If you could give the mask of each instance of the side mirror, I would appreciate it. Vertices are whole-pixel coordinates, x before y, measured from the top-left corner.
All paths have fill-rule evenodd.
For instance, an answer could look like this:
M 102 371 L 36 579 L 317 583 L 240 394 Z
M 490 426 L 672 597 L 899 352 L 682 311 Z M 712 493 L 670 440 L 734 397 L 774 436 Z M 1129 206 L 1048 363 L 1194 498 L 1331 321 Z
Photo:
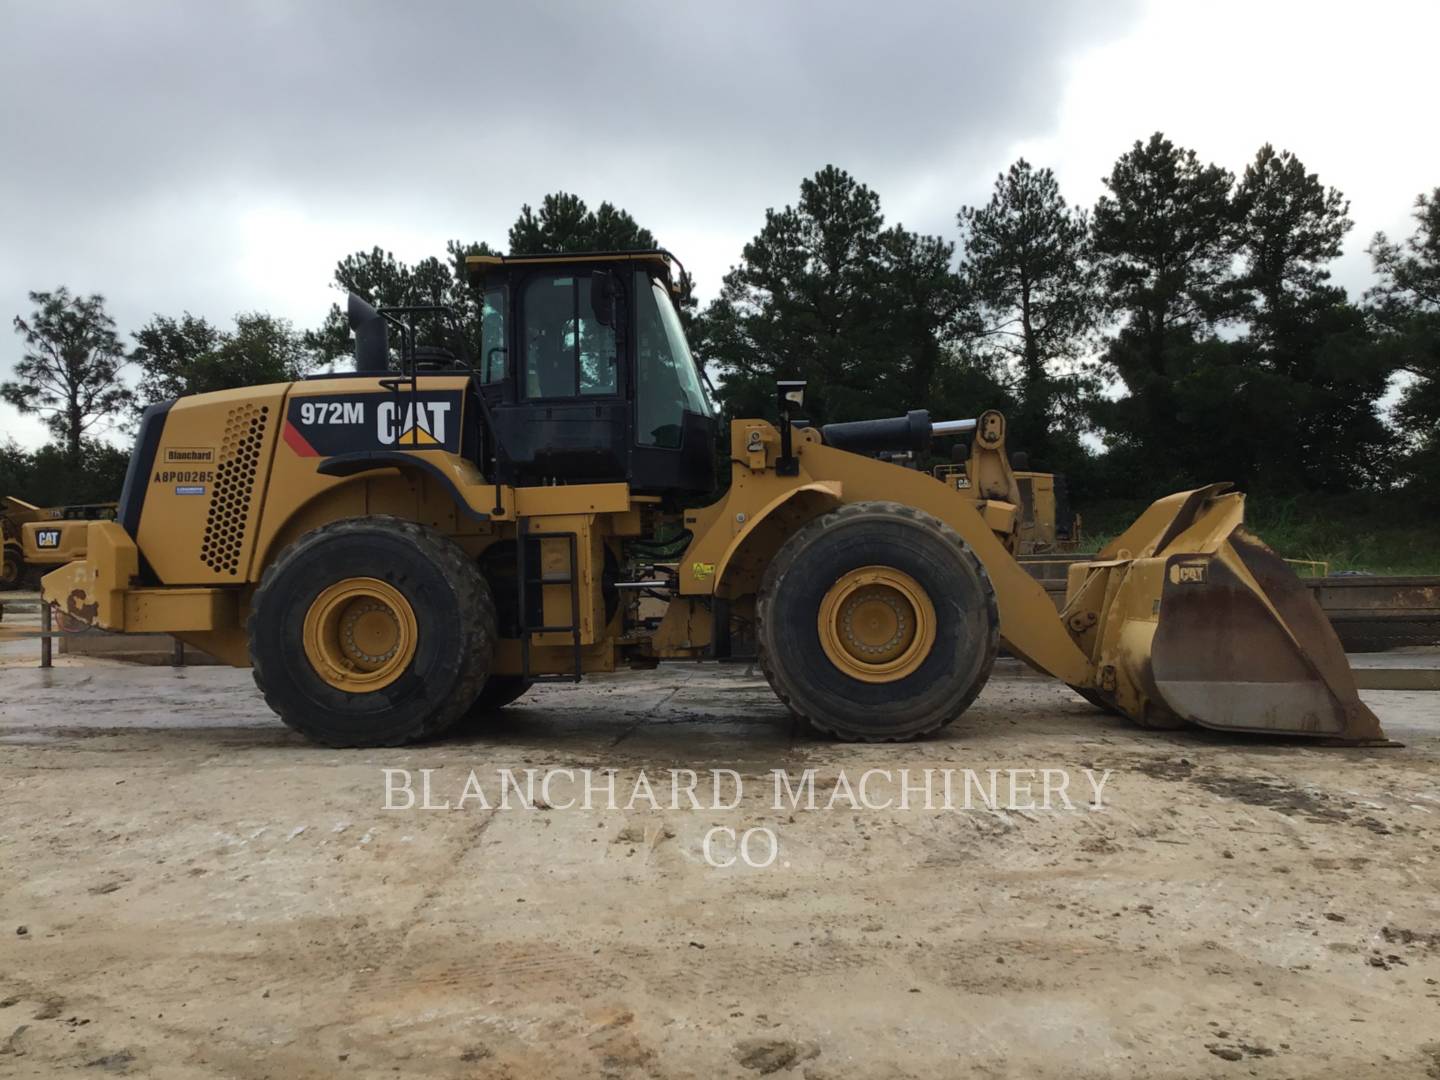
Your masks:
M 780 454 L 775 463 L 775 471 L 777 476 L 797 476 L 799 471 L 798 460 L 793 454 L 792 433 L 792 422 L 796 417 L 796 413 L 803 407 L 806 384 L 805 380 L 777 380 L 777 400 L 781 441 Z
M 804 380 L 779 380 L 777 384 L 779 411 L 783 415 L 803 408 L 805 391 L 807 384 Z
M 604 326 L 615 327 L 617 301 L 619 293 L 619 284 L 615 274 L 607 270 L 595 270 L 590 274 L 590 300 L 592 312 L 597 322 Z

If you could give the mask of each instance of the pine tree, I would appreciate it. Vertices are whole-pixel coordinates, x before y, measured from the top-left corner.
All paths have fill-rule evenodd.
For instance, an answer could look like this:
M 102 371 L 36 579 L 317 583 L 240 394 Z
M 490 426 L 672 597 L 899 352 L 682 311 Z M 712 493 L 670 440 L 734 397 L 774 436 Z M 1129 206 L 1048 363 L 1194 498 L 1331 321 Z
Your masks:
M 630 214 L 608 202 L 603 202 L 596 211 L 591 211 L 579 196 L 561 191 L 544 196 L 538 213 L 525 203 L 508 234 L 510 254 L 544 254 L 548 253 L 645 250 L 657 247 L 653 233 L 639 225 Z
M 1226 427 L 1225 417 L 1238 383 L 1239 360 L 1215 334 L 1216 324 L 1237 313 L 1239 301 L 1231 266 L 1237 243 L 1231 199 L 1232 174 L 1216 165 L 1203 165 L 1195 154 L 1157 133 L 1122 156 L 1105 182 L 1108 191 L 1097 203 L 1092 216 L 1092 238 L 1109 312 L 1120 326 L 1102 356 L 1107 367 L 1122 379 L 1127 394 L 1117 401 L 1097 403 L 1095 412 L 1133 488 L 1152 490 L 1183 482 L 1249 469 L 1243 460 L 1227 461 L 1211 436 Z
M 745 246 L 741 262 L 725 276 L 721 293 L 697 321 L 696 351 L 722 373 L 721 400 L 730 415 L 773 416 L 775 381 L 800 377 L 809 383 L 805 410 L 816 423 L 888 416 L 921 407 L 943 415 L 960 406 L 975 409 L 977 397 L 993 403 L 999 392 L 972 361 L 951 345 L 960 306 L 958 284 L 949 268 L 954 249 L 940 238 L 912 233 L 897 225 L 886 229 L 878 195 L 833 164 L 802 181 L 797 204 L 767 211 L 761 231 Z
M 997 178 L 990 202 L 982 207 L 963 207 L 958 216 L 961 238 L 960 280 L 977 311 L 975 330 L 983 349 L 997 357 L 1016 386 L 1020 406 L 1011 420 L 1011 445 L 1028 450 L 1037 465 L 1050 459 L 1052 427 L 1076 431 L 1082 420 L 1080 405 L 1096 381 L 1082 370 L 1080 359 L 1099 312 L 1089 241 L 1089 224 L 1084 210 L 1069 208 L 1050 169 L 1036 170 L 1022 158 Z
M 62 446 L 69 467 L 81 469 L 84 437 L 123 412 L 132 398 L 131 391 L 120 382 L 119 373 L 127 361 L 112 318 L 105 312 L 103 296 L 74 296 L 63 286 L 51 292 L 31 292 L 28 297 L 36 309 L 28 320 L 16 315 L 12 324 L 24 343 L 24 352 L 14 366 L 15 380 L 0 383 L 0 395 L 23 413 L 40 414 Z
M 1375 409 L 1386 388 L 1388 371 L 1372 347 L 1363 314 L 1329 281 L 1328 264 L 1340 254 L 1343 238 L 1351 227 L 1346 199 L 1335 188 L 1326 188 L 1293 154 L 1264 145 L 1246 169 L 1235 195 L 1236 234 L 1244 269 L 1238 283 L 1249 328 L 1242 399 L 1255 413 L 1251 423 L 1238 425 L 1231 439 L 1251 438 L 1254 479 L 1274 489 L 1334 490 L 1381 479 L 1387 463 L 1390 438 Z
M 1377 233 L 1369 249 L 1379 283 L 1368 295 L 1371 314 L 1380 331 L 1383 354 L 1392 368 L 1402 374 L 1404 387 L 1394 415 L 1412 451 L 1408 466 L 1409 478 L 1432 503 L 1440 504 L 1440 389 L 1440 186 L 1417 197 L 1413 216 L 1417 227 L 1404 242 L 1393 242 L 1383 233 Z

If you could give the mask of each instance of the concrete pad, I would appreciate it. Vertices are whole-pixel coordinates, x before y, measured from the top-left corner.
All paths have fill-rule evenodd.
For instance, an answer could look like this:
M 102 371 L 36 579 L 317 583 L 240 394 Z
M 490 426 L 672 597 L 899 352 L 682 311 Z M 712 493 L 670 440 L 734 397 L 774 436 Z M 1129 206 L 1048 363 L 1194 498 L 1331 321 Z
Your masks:
M 1380 653 L 1349 654 L 1348 658 L 1358 687 L 1362 689 L 1420 691 L 1427 690 L 1440 690 L 1440 646 L 1411 646 Z
M 835 744 L 795 724 L 762 681 L 737 666 L 679 665 L 536 689 L 496 719 L 424 746 L 341 752 L 310 746 L 270 716 L 245 670 L 151 667 L 69 656 L 46 672 L 0 659 L 0 1076 L 114 1071 L 150 1077 L 890 1077 L 1017 1075 L 1032 1077 L 1422 1075 L 1433 1065 L 1440 957 L 1434 838 L 1440 807 L 1440 721 L 1427 694 L 1364 693 L 1402 749 L 1331 749 L 1291 740 L 1143 731 L 1096 711 L 1055 682 L 997 676 L 962 720 L 935 738 L 904 745 Z M 1066 770 L 1084 795 L 1084 770 L 1110 771 L 1100 809 L 965 809 L 848 805 L 836 793 L 873 769 L 869 802 L 898 797 L 899 769 L 917 786 L 927 770 Z M 625 806 L 567 807 L 565 787 L 500 804 L 502 769 L 524 781 L 525 770 L 613 770 Z M 714 829 L 769 830 L 777 846 L 768 866 L 711 865 L 705 844 Z M 742 797 L 673 808 L 663 778 L 680 769 L 705 779 L 733 769 Z M 432 808 L 386 809 L 387 769 L 419 794 L 428 776 Z M 818 807 L 774 802 L 774 769 L 799 786 L 812 768 Z M 473 771 L 492 805 L 457 804 Z M 655 777 L 660 808 L 633 797 L 640 775 Z M 733 858 L 735 846 L 721 833 L 710 854 Z

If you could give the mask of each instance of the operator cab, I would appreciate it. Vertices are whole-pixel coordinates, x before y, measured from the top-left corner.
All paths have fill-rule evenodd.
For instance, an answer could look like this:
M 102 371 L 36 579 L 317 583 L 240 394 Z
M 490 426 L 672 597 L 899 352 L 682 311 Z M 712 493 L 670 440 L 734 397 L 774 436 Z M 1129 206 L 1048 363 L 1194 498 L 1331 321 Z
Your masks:
M 674 259 L 663 250 L 607 254 L 468 257 L 469 277 L 482 298 L 479 380 L 516 484 L 627 481 L 636 492 L 657 494 L 706 493 L 714 486 L 716 419 L 687 343 L 675 303 L 679 291 Z

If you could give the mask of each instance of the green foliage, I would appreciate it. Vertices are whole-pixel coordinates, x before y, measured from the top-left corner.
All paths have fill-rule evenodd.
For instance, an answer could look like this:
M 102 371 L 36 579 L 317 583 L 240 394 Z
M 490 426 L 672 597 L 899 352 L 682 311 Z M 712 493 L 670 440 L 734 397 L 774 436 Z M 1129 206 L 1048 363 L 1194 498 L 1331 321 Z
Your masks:
M 651 231 L 641 227 L 630 214 L 608 202 L 603 202 L 596 211 L 591 211 L 579 196 L 561 191 L 544 196 L 538 213 L 525 203 L 507 236 L 511 254 L 545 254 L 561 252 L 589 252 L 643 250 L 653 249 L 658 245 Z
M 1358 492 L 1339 495 L 1317 493 L 1252 496 L 1246 502 L 1246 527 L 1284 558 L 1327 562 L 1330 572 L 1356 571 L 1380 575 L 1440 575 L 1440 546 L 1436 546 L 1434 522 L 1415 515 L 1413 500 L 1400 492 Z M 1086 537 L 1085 550 L 1096 552 L 1137 518 L 1149 503 L 1142 500 L 1118 499 L 1080 504 Z
M 1091 257 L 1087 214 L 1066 204 L 1051 169 L 1036 170 L 1022 158 L 997 178 L 991 201 L 984 207 L 963 207 L 957 216 L 961 234 L 960 284 L 973 309 L 973 329 L 986 353 L 994 357 L 1018 395 L 1018 407 L 1010 419 L 1010 443 L 1029 452 L 1033 466 L 1044 467 L 1056 454 L 1054 431 L 1069 433 L 1071 443 L 1082 424 L 1084 403 L 1094 393 L 1097 381 L 1080 362 L 1097 319 L 1099 300 Z
M 411 266 L 379 247 L 346 256 L 336 264 L 333 283 L 343 293 L 354 292 L 376 307 L 448 306 L 459 314 L 459 328 L 473 355 L 479 355 L 480 297 L 470 283 L 465 262 L 467 256 L 497 253 L 487 242 L 449 241 L 444 258 L 428 257 Z M 592 212 L 580 197 L 562 191 L 544 196 L 538 212 L 526 203 L 508 232 L 509 249 L 512 254 L 542 254 L 566 251 L 588 252 L 654 249 L 657 245 L 652 233 L 638 224 L 630 214 L 606 201 Z M 326 364 L 342 362 L 350 355 L 352 339 L 345 310 L 335 303 L 322 326 L 306 335 L 303 344 Z M 460 353 L 453 323 L 439 315 L 418 317 L 415 322 L 417 344 L 442 347 Z M 688 315 L 690 282 L 686 275 L 682 316 Z
M 0 495 L 11 495 L 40 506 L 52 506 L 115 501 L 119 498 L 130 456 L 128 451 L 94 440 L 82 440 L 79 468 L 72 465 L 66 448 L 57 444 L 47 444 L 32 452 L 22 449 L 11 439 L 0 445 Z
M 137 416 L 148 405 L 186 395 L 247 386 L 290 381 L 302 377 L 313 363 L 304 341 L 287 320 L 258 312 L 237 315 L 233 332 L 221 332 L 204 319 L 186 313 L 178 319 L 156 314 L 143 328 L 132 335 L 137 343 L 131 357 L 141 373 L 133 407 Z
M 816 423 L 887 416 L 924 405 L 941 414 L 957 406 L 951 395 L 979 386 L 998 391 L 993 378 L 955 346 L 953 330 L 959 313 L 960 293 L 949 267 L 952 248 L 941 239 L 909 233 L 900 226 L 885 229 L 878 196 L 841 169 L 829 166 L 802 182 L 798 204 L 767 212 L 763 229 L 745 246 L 741 263 L 726 274 L 720 296 L 699 319 L 696 350 L 723 374 L 720 396 L 729 415 L 773 414 L 774 382 L 781 378 L 803 378 L 809 383 L 805 410 Z
M 1405 385 L 1394 415 L 1411 447 L 1405 475 L 1414 491 L 1430 506 L 1440 506 L 1440 405 L 1440 187 L 1417 197 L 1414 213 L 1417 228 L 1404 242 L 1393 243 L 1382 232 L 1376 235 L 1369 249 L 1379 284 L 1368 295 L 1370 311 L 1380 331 L 1380 347 L 1387 364 L 1405 377 Z
M 1117 161 L 1093 213 L 1092 237 L 1111 315 L 1121 323 L 1102 358 L 1123 383 L 1128 396 L 1112 403 L 1097 403 L 1096 415 L 1108 443 L 1132 463 L 1136 477 L 1148 486 L 1185 475 L 1208 458 L 1216 395 L 1226 396 L 1234 389 L 1235 365 L 1224 349 L 1211 347 L 1217 323 L 1235 308 L 1231 264 L 1236 244 L 1230 193 L 1233 175 L 1215 165 L 1203 165 L 1192 150 L 1179 148 L 1158 132 L 1146 143 L 1138 142 Z
M 1157 134 L 1121 157 L 1094 212 L 1093 240 L 1118 328 L 1102 357 L 1127 392 L 1092 409 L 1111 452 L 1104 468 L 1116 478 L 1148 491 L 1217 479 L 1233 480 L 1254 491 L 1347 490 L 1388 482 L 1394 439 L 1377 413 L 1391 367 L 1375 344 L 1365 318 L 1329 280 L 1329 267 L 1351 225 L 1343 195 L 1325 186 L 1291 153 L 1263 145 L 1232 192 L 1233 176 Z
M 1237 239 L 1246 267 L 1240 285 L 1255 292 L 1263 303 L 1258 316 L 1252 320 L 1253 334 L 1271 340 L 1285 328 L 1284 318 L 1292 307 L 1301 306 L 1330 280 L 1326 264 L 1340 255 L 1342 240 L 1353 225 L 1348 215 L 1348 202 L 1335 187 L 1325 188 L 1290 151 L 1276 152 L 1271 144 L 1262 145 L 1253 162 L 1248 165 L 1235 194 Z
M 1372 343 L 1363 315 L 1347 301 L 1344 291 L 1329 284 L 1328 263 L 1340 254 L 1342 239 L 1351 227 L 1347 203 L 1335 188 L 1326 188 L 1288 151 L 1277 154 L 1267 143 L 1247 168 L 1235 195 L 1238 250 L 1243 264 L 1237 291 L 1249 329 L 1243 356 L 1248 370 L 1237 391 L 1243 401 L 1261 403 L 1268 422 L 1241 432 L 1254 445 L 1251 474 L 1240 477 L 1277 491 L 1295 489 L 1346 489 L 1385 479 L 1392 439 L 1376 412 L 1376 403 L 1385 391 L 1390 371 Z
M 1093 237 L 1111 312 L 1126 317 L 1138 349 L 1138 358 L 1159 374 L 1166 370 L 1166 348 L 1175 338 L 1194 339 L 1203 336 L 1230 308 L 1232 286 L 1230 266 L 1235 244 L 1230 193 L 1234 175 L 1216 165 L 1202 165 L 1193 150 L 1177 147 L 1157 131 L 1147 143 L 1138 142 L 1117 161 L 1093 212 Z
M 24 343 L 24 352 L 14 368 L 15 380 L 0 383 L 0 395 L 23 413 L 39 414 L 62 445 L 71 469 L 82 467 L 82 443 L 86 434 L 121 412 L 131 400 L 131 393 L 117 378 L 126 358 L 112 318 L 105 312 L 103 296 L 78 297 L 61 287 L 52 292 L 31 292 L 28 297 L 36 309 L 28 320 L 16 315 L 12 324 Z
M 478 302 L 465 277 L 464 258 L 471 254 L 489 254 L 491 249 L 485 243 L 448 242 L 445 258 L 430 256 L 411 266 L 379 247 L 345 256 L 336 265 L 332 284 L 343 293 L 353 292 L 375 307 L 428 306 L 448 305 L 462 314 L 462 324 L 468 329 L 478 322 Z M 346 313 L 338 303 L 333 305 L 320 329 L 305 334 L 302 345 L 325 366 L 345 361 L 351 355 L 352 340 Z M 455 348 L 452 327 L 443 317 L 433 316 L 416 319 L 417 344 Z M 478 341 L 471 342 L 472 348 L 478 348 Z
M 0 496 L 11 495 L 32 501 L 24 494 L 30 483 L 32 453 L 21 448 L 13 437 L 7 437 L 4 442 L 0 442 Z
M 1195 483 L 1228 478 L 1259 494 L 1257 509 L 1281 493 L 1340 493 L 1398 485 L 1429 507 L 1440 501 L 1440 187 L 1416 200 L 1414 234 L 1395 243 L 1379 233 L 1369 248 L 1379 283 L 1360 310 L 1330 281 L 1329 268 L 1350 228 L 1347 202 L 1288 152 L 1264 145 L 1239 179 L 1156 133 L 1118 158 L 1092 214 L 1068 205 L 1051 171 L 1019 160 L 998 177 L 989 202 L 959 212 L 959 259 L 949 241 L 885 223 L 878 194 L 833 165 L 802 181 L 796 204 L 770 211 L 706 311 L 697 314 L 686 274 L 681 309 L 697 355 L 722 376 L 721 405 L 729 415 L 771 415 L 776 379 L 799 376 L 810 383 L 806 409 L 816 423 L 887 416 L 924 406 L 938 417 L 972 416 L 991 406 L 1010 415 L 1012 448 L 1028 452 L 1033 466 L 1067 472 L 1076 503 L 1086 510 L 1104 496 L 1143 500 Z M 115 497 L 123 456 L 86 437 L 117 413 L 183 394 L 288 380 L 349 357 L 351 335 L 340 303 L 318 329 L 299 335 L 284 321 L 257 312 L 240 315 L 228 332 L 192 315 L 154 317 L 133 336 L 140 377 L 134 394 L 118 378 L 127 357 L 99 296 L 74 297 L 65 288 L 31 295 L 35 314 L 14 320 L 26 350 L 0 393 L 19 408 L 45 416 L 58 444 L 33 453 L 0 445 L 0 481 L 41 501 L 67 501 Z M 378 306 L 444 305 L 459 311 L 465 343 L 439 315 L 417 318 L 418 344 L 479 351 L 480 298 L 466 275 L 466 256 L 494 253 L 488 243 L 452 241 L 442 253 L 409 265 L 378 246 L 338 261 L 333 284 Z M 521 209 L 506 238 L 513 253 L 650 249 L 657 238 L 621 208 L 559 191 Z M 1297 514 L 1266 526 L 1303 548 L 1347 555 L 1340 534 Z M 1379 401 L 1397 371 L 1403 390 L 1389 429 L 1379 415 Z M 1094 455 L 1080 437 L 1087 429 L 1101 433 L 1107 452 Z M 1395 552 L 1372 558 L 1409 565 Z

